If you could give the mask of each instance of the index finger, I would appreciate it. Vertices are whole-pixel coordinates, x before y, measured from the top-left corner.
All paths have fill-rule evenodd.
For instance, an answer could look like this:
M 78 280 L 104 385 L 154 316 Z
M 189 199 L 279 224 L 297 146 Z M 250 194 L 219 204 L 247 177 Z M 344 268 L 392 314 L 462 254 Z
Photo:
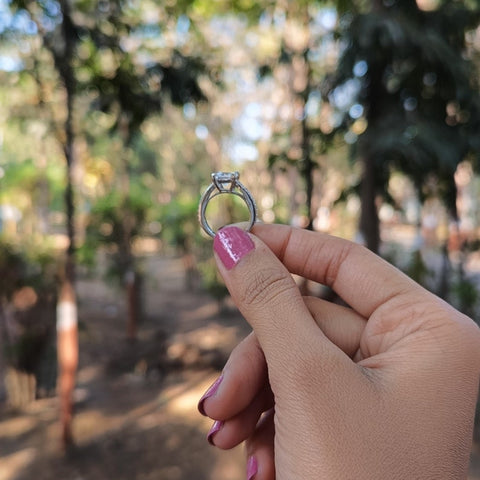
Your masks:
M 347 240 L 331 236 L 327 234 L 300 229 L 284 225 L 274 225 L 256 224 L 252 232 L 268 246 L 290 272 L 331 287 L 340 297 L 365 318 L 369 317 L 377 308 L 396 296 L 411 292 L 418 292 L 419 286 L 405 274 L 364 247 Z

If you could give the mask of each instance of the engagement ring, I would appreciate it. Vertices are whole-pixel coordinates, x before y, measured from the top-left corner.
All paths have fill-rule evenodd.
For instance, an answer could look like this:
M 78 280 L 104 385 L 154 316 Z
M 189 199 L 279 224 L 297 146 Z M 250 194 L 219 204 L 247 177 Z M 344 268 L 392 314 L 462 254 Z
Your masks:
M 203 194 L 200 201 L 198 214 L 200 223 L 204 231 L 213 238 L 216 233 L 210 226 L 206 218 L 206 210 L 209 201 L 215 197 L 222 194 L 232 194 L 240 197 L 246 204 L 250 214 L 249 223 L 247 228 L 248 232 L 253 226 L 257 218 L 257 210 L 255 202 L 251 194 L 248 190 L 239 180 L 239 172 L 217 172 L 211 174 L 212 182 Z

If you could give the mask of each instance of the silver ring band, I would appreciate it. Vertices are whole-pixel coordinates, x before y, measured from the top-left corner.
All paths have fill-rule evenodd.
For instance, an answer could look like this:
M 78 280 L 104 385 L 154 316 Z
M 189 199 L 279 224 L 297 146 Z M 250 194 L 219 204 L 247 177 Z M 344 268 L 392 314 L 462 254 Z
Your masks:
M 200 223 L 203 229 L 210 237 L 214 238 L 216 233 L 209 224 L 206 218 L 206 210 L 209 201 L 220 194 L 233 194 L 243 199 L 247 206 L 250 214 L 247 230 L 249 231 L 253 226 L 257 218 L 257 209 L 256 204 L 251 194 L 248 190 L 239 180 L 239 172 L 217 172 L 211 174 L 212 182 L 203 194 L 200 200 L 198 215 Z

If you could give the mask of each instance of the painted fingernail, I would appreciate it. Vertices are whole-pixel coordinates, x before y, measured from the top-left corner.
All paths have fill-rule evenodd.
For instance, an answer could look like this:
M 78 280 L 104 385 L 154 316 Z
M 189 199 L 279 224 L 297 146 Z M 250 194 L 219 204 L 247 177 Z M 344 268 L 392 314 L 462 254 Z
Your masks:
M 224 423 L 223 421 L 216 420 L 207 435 L 207 439 L 210 444 L 214 446 L 213 438 L 216 433 L 223 427 Z
M 197 407 L 199 411 L 202 415 L 206 416 L 206 414 L 204 408 L 204 404 L 205 400 L 215 394 L 223 379 L 223 375 L 222 373 L 215 381 L 207 390 L 200 399 Z
M 252 456 L 250 456 L 247 461 L 247 480 L 251 480 L 254 478 L 258 471 L 258 465 L 256 457 Z
M 231 226 L 233 227 L 226 227 L 218 231 L 214 239 L 214 249 L 217 254 L 226 268 L 229 270 L 235 266 L 239 262 L 242 257 L 255 248 L 255 246 L 249 235 L 243 230 L 237 227 Z

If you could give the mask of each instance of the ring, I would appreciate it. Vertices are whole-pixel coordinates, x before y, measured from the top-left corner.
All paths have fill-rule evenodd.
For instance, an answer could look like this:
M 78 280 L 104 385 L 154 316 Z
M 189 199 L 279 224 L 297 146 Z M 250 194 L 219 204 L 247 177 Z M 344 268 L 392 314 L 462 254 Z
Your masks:
M 256 204 L 251 194 L 248 190 L 239 180 L 239 172 L 217 172 L 211 174 L 212 182 L 203 194 L 200 200 L 198 215 L 200 223 L 203 229 L 210 237 L 215 238 L 216 232 L 210 226 L 206 218 L 206 210 L 209 201 L 220 194 L 232 194 L 238 196 L 243 199 L 247 206 L 250 214 L 249 223 L 247 230 L 249 231 L 253 226 L 257 218 L 257 209 Z

